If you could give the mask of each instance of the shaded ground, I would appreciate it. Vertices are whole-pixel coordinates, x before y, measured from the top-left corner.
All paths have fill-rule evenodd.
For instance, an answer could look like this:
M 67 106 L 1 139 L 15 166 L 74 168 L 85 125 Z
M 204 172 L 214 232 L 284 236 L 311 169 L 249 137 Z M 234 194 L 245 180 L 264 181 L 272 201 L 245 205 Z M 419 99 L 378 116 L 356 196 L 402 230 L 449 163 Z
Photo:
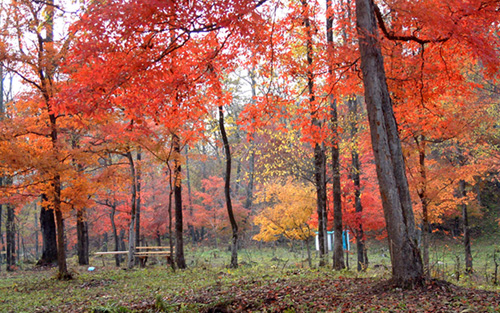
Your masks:
M 288 268 L 258 265 L 231 270 L 223 268 L 212 268 L 204 266 L 173 272 L 169 267 L 157 266 L 143 269 L 125 270 L 113 268 L 98 268 L 90 273 L 85 267 L 74 272 L 74 280 L 61 282 L 54 279 L 56 270 L 22 271 L 11 273 L 0 272 L 0 312 L 105 312 L 109 313 L 126 312 L 294 312 L 460 312 L 500 312 L 500 294 L 497 287 L 492 287 L 496 292 L 467 288 L 436 281 L 414 290 L 391 289 L 381 277 L 387 277 L 388 273 L 371 271 L 361 274 L 373 276 L 360 278 L 357 272 L 346 271 L 341 273 L 334 272 L 329 269 L 314 269 Z
M 201 290 L 195 294 L 164 299 L 164 307 L 173 311 L 178 310 L 208 312 L 464 312 L 500 312 L 500 293 L 464 288 L 438 282 L 431 282 L 425 286 L 411 291 L 390 288 L 386 286 L 379 280 L 359 278 L 355 279 L 316 279 L 296 280 L 292 278 L 287 278 L 268 282 L 241 280 L 226 288 L 215 286 Z

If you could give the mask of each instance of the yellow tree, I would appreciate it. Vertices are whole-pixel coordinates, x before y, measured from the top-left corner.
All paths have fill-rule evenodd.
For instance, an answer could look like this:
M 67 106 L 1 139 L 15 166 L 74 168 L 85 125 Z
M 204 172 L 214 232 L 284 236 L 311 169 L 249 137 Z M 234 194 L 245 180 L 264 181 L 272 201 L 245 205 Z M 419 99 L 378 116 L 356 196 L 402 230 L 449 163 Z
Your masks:
M 307 249 L 309 267 L 311 264 L 310 239 L 314 234 L 309 224 L 310 218 L 316 208 L 316 192 L 314 186 L 294 181 L 290 178 L 284 181 L 279 181 L 265 184 L 263 189 L 257 195 L 257 203 L 265 205 L 265 209 L 255 217 L 254 223 L 260 226 L 260 232 L 254 236 L 254 240 L 271 241 L 277 240 L 282 236 L 288 239 L 293 240 L 302 240 L 306 243 Z

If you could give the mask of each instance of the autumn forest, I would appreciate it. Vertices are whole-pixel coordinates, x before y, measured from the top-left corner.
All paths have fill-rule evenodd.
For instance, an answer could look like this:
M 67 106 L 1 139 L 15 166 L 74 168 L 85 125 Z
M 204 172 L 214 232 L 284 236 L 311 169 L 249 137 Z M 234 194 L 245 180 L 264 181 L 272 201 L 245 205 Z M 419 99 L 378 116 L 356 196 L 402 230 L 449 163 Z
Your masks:
M 324 267 L 334 271 L 365 271 L 370 268 L 370 242 L 387 247 L 391 284 L 407 289 L 427 283 L 434 275 L 430 244 L 436 237 L 461 243 L 459 263 L 465 273 L 474 274 L 474 239 L 499 233 L 500 121 L 500 2 L 496 0 L 445 1 L 311 0 L 170 0 L 2 0 L 0 8 L 0 265 L 9 272 L 19 271 L 23 262 L 42 268 L 56 266 L 59 280 L 74 279 L 68 259 L 86 267 L 97 264 L 95 252 L 114 252 L 107 260 L 130 269 L 140 267 L 142 247 L 164 247 L 168 265 L 173 271 L 190 267 L 189 257 L 204 247 L 227 252 L 226 266 L 238 269 L 241 249 L 297 245 L 303 249 L 309 268 Z M 495 255 L 495 280 L 499 260 Z M 345 247 L 348 233 L 350 250 Z

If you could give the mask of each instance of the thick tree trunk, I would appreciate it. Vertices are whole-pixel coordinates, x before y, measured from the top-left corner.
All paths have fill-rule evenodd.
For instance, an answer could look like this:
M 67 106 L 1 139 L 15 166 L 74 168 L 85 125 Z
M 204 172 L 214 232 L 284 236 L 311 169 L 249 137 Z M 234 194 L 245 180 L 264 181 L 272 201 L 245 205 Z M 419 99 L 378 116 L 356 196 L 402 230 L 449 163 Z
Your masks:
M 57 231 L 57 252 L 58 274 L 58 279 L 62 280 L 66 280 L 73 279 L 67 268 L 66 255 L 65 237 L 64 226 L 64 221 L 63 214 L 61 210 L 61 179 L 59 175 L 60 174 L 56 174 L 52 182 L 53 186 L 53 193 L 54 191 L 53 201 L 55 216 Z
M 83 208 L 77 210 L 77 249 L 78 259 L 79 265 L 89 265 L 89 247 L 88 224 L 85 215 L 85 209 Z
M 357 26 L 364 86 L 373 148 L 381 196 L 387 228 L 391 257 L 393 281 L 399 286 L 408 287 L 423 281 L 423 268 L 420 253 L 416 242 L 414 217 L 409 193 L 400 141 L 387 84 L 374 10 L 373 0 L 356 0 Z
M 127 264 L 127 268 L 131 269 L 134 265 L 134 256 L 136 240 L 135 235 L 136 235 L 135 230 L 136 219 L 137 189 L 137 179 L 135 166 L 132 154 L 129 150 L 126 155 L 129 162 L 130 169 L 131 185 L 131 202 L 130 200 L 131 208 L 131 218 L 129 226 L 129 236 L 128 247 Z
M 6 228 L 6 267 L 7 271 L 11 271 L 15 270 L 16 261 L 15 246 L 16 245 L 15 238 L 15 218 L 14 207 L 8 203 L 6 206 L 7 211 Z
M 183 238 L 183 224 L 182 191 L 181 163 L 181 157 L 180 140 L 178 136 L 174 134 L 172 139 L 173 143 L 174 153 L 174 202 L 175 204 L 174 208 L 175 212 L 175 237 L 176 241 L 175 248 L 176 251 L 175 256 L 176 263 L 178 268 L 182 269 L 186 268 L 186 264 L 184 255 Z
M 44 266 L 48 266 L 56 264 L 57 260 L 57 247 L 56 228 L 54 210 L 48 207 L 47 206 L 47 198 L 45 194 L 42 194 L 41 198 L 42 200 L 40 212 L 40 224 L 42 236 L 42 255 L 40 260 L 38 261 L 37 265 Z
M 225 183 L 224 190 L 227 210 L 231 226 L 232 231 L 231 250 L 231 257 L 230 268 L 238 268 L 238 256 L 237 252 L 238 236 L 238 227 L 234 216 L 231 199 L 230 190 L 231 166 L 231 155 L 230 148 L 224 124 L 224 118 L 222 105 L 218 107 L 219 113 L 219 125 L 223 142 L 226 159 Z
M 463 244 L 464 242 L 465 256 L 465 270 L 468 274 L 472 273 L 473 269 L 473 260 L 471 251 L 470 232 L 468 214 L 467 208 L 467 204 L 463 203 L 462 206 L 463 229 L 464 235 L 464 239 Z M 464 197 L 466 196 L 465 181 L 461 179 L 459 183 L 460 192 L 460 196 Z
M 328 251 L 328 247 L 326 243 L 327 238 L 326 223 L 326 201 L 327 197 L 326 192 L 326 158 L 325 151 L 321 145 L 316 144 L 314 150 L 315 179 L 317 199 L 318 230 L 319 250 L 319 266 L 326 266 L 327 262 L 326 259 Z
M 334 134 L 336 142 L 332 143 L 332 173 L 333 195 L 333 210 L 334 228 L 333 257 L 333 269 L 337 270 L 341 270 L 345 268 L 344 260 L 343 237 L 342 235 L 343 231 L 343 225 L 341 191 L 340 168 L 339 137 L 337 131 L 337 111 L 335 102 L 331 98 L 332 128 L 334 128 Z

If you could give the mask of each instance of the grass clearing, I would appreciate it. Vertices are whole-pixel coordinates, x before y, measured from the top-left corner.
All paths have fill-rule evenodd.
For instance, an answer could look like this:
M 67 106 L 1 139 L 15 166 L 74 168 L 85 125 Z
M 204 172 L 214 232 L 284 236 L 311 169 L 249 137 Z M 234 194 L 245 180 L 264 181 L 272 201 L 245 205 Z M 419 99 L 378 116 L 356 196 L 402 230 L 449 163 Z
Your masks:
M 126 270 L 114 267 L 111 257 L 103 267 L 100 259 L 93 259 L 91 264 L 97 268 L 89 272 L 86 267 L 77 267 L 73 258 L 70 262 L 75 279 L 68 281 L 57 281 L 55 269 L 35 270 L 26 268 L 14 273 L 0 272 L 0 312 L 328 312 L 428 312 L 434 310 L 445 312 L 500 312 L 500 287 L 489 284 L 483 284 L 489 291 L 466 288 L 475 285 L 477 281 L 475 277 L 459 280 L 460 287 L 434 282 L 413 292 L 388 288 L 383 282 L 391 275 L 387 269 L 388 257 L 383 246 L 371 245 L 371 267 L 364 273 L 349 270 L 334 272 L 328 268 L 321 269 L 307 268 L 306 254 L 298 249 L 293 252 L 283 248 L 240 251 L 240 268 L 233 270 L 225 267 L 229 259 L 229 252 L 205 248 L 187 251 L 189 269 L 181 271 L 174 271 L 165 264 L 149 265 L 145 268 Z

